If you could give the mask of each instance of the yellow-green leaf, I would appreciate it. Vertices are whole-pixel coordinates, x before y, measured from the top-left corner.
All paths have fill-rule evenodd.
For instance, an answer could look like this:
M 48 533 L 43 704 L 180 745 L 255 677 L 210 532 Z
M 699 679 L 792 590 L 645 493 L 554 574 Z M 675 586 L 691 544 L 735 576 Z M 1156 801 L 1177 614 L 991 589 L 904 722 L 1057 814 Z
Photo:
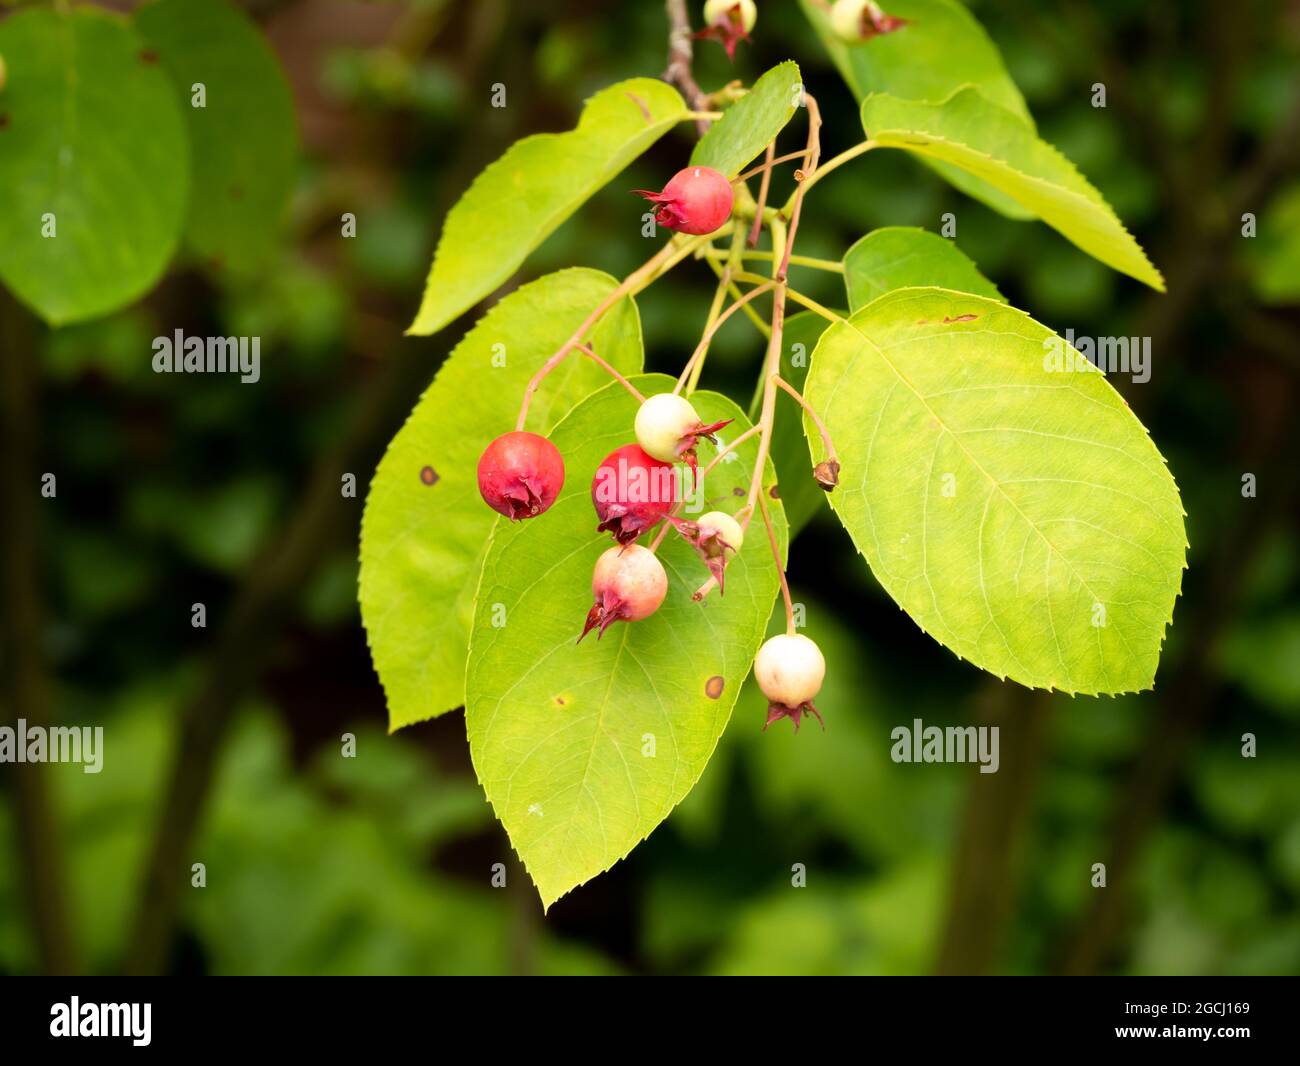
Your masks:
M 927 633 L 975 665 L 1028 686 L 1096 695 L 1150 688 L 1185 564 L 1186 543 L 1180 494 L 1147 431 L 1103 375 L 1049 330 L 1004 303 L 941 289 L 912 288 L 893 291 L 827 329 L 815 352 L 805 395 L 829 426 L 842 465 L 841 482 L 829 502 L 886 591 Z M 816 429 L 804 423 L 815 459 L 823 454 Z
M 447 215 L 419 310 L 407 333 L 422 335 L 435 333 L 506 281 L 536 247 L 584 203 L 682 118 L 687 110 L 679 93 L 660 80 L 638 78 L 614 84 L 593 96 L 586 104 L 576 129 L 566 133 L 533 135 L 520 140 L 484 170 Z
M 1058 150 L 1040 139 L 1024 120 L 987 100 L 977 91 L 968 87 L 937 104 L 905 100 L 884 94 L 870 95 L 862 104 L 862 121 L 868 137 L 881 146 L 901 149 L 925 158 L 946 161 L 995 186 L 1096 259 L 1163 292 L 1164 279 L 1101 195 Z

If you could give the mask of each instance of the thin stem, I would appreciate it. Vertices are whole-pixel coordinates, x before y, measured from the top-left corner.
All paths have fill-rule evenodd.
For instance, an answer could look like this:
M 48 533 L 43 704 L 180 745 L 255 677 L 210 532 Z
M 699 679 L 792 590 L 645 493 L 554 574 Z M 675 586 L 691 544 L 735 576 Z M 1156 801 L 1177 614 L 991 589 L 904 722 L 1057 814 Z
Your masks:
M 782 210 L 782 214 L 788 215 L 793 207 L 795 197 L 806 192 L 822 178 L 844 164 L 871 150 L 880 146 L 876 141 L 868 140 L 858 144 L 835 156 L 806 176 Z
M 643 265 L 631 274 L 593 310 L 570 338 L 536 372 L 525 390 L 516 426 L 517 431 L 524 428 L 531 399 L 541 382 L 584 337 L 588 330 L 622 297 L 636 294 L 687 256 L 709 242 L 714 234 L 679 243 L 669 242 Z
M 806 156 L 806 150 L 802 149 L 795 152 L 767 160 L 763 163 L 744 172 L 732 180 L 733 184 L 747 179 L 758 173 L 768 170 L 773 166 Z
M 761 431 L 761 426 L 754 425 L 743 433 L 733 441 L 721 448 L 714 457 L 702 470 L 700 474 L 701 482 L 713 468 L 729 454 L 733 452 L 743 443 Z
M 525 389 L 515 431 L 523 431 L 531 399 L 547 376 L 573 351 L 581 351 L 592 359 L 618 381 L 640 403 L 644 403 L 645 397 L 608 363 L 588 347 L 578 342 L 572 340 L 552 356 L 534 375 Z
M 832 322 L 839 322 L 844 321 L 843 316 L 839 315 L 808 297 L 797 291 L 787 286 L 787 295 L 793 300 L 806 308 L 815 312 Z M 748 272 L 740 272 L 735 275 L 735 280 L 757 284 L 767 280 L 761 275 Z
M 754 218 L 748 237 L 748 243 L 750 247 L 756 246 L 762 228 L 764 211 L 767 201 L 773 164 L 774 165 L 775 139 L 767 144 L 765 162 L 760 168 L 762 176 L 760 184 L 760 191 L 756 206 Z
M 705 328 L 706 335 L 718 320 L 726 297 L 731 274 L 731 267 L 729 262 L 720 278 L 706 319 Z M 704 358 L 695 361 L 686 379 L 685 392 L 688 397 L 692 394 L 696 387 L 702 370 Z M 733 236 L 733 240 L 744 232 L 738 229 Z
M 773 425 L 776 389 L 770 378 L 778 373 L 784 322 L 786 286 L 782 283 L 776 283 L 772 322 L 772 333 L 765 362 L 765 382 L 763 403 L 759 423 L 761 430 L 759 446 L 747 501 L 747 507 L 751 515 L 760 491 L 764 466 L 769 452 Z
M 797 631 L 795 622 L 792 598 L 773 525 L 765 502 L 760 494 L 757 502 L 767 534 L 778 574 L 786 611 L 787 629 L 787 635 L 794 635 Z
M 662 523 L 660 529 L 650 544 L 649 549 L 652 553 L 656 552 L 667 535 L 674 528 L 670 522 L 665 519 Z
M 779 262 L 775 253 L 780 248 L 783 255 L 786 244 L 787 232 L 785 224 L 778 216 L 770 220 L 770 228 L 773 250 L 771 275 L 774 280 L 778 278 L 779 274 L 778 270 Z
M 844 274 L 844 267 L 842 262 L 805 256 L 793 255 L 789 259 L 791 266 L 801 266 L 833 273 Z M 742 253 L 741 259 L 754 259 L 764 261 L 770 261 L 777 257 L 775 252 L 764 250 L 750 250 Z M 712 259 L 724 259 L 729 254 L 717 249 L 710 249 L 704 254 Z
M 746 315 L 765 338 L 770 336 L 770 325 L 760 317 L 751 305 L 744 305 Z M 734 276 L 728 283 L 728 292 L 734 299 L 739 300 L 742 295 Z M 725 269 L 714 259 L 706 257 L 706 261 L 718 277 L 722 278 Z M 759 281 L 765 280 L 760 278 Z
M 778 372 L 773 378 L 775 384 L 795 399 L 814 422 L 822 438 L 826 453 L 826 460 L 830 462 L 838 462 L 837 456 L 828 430 L 822 419 L 806 400 L 799 391 L 781 377 Z
M 775 282 L 764 282 L 727 307 L 705 333 L 699 344 L 684 368 L 673 391 L 675 395 L 681 392 L 697 360 L 701 360 L 707 351 L 712 338 L 729 317 L 756 297 L 775 287 Z
M 806 191 L 815 180 L 820 158 L 820 133 L 821 121 L 819 108 L 815 98 L 805 92 L 804 101 L 809 114 L 808 161 L 803 169 L 803 175 L 793 197 L 793 208 L 790 214 L 789 234 L 785 244 L 784 255 L 776 275 L 780 280 L 785 281 L 799 224 Z
M 663 80 L 680 88 L 691 108 L 701 109 L 707 104 L 707 98 L 693 76 L 693 36 L 685 0 L 666 0 L 665 9 L 669 21 L 668 62 Z M 696 118 L 697 132 L 701 137 L 709 127 L 703 119 Z
M 622 374 L 585 344 L 579 343 L 574 345 L 574 349 L 583 353 L 595 362 L 628 391 L 638 403 L 644 403 L 645 397 Z

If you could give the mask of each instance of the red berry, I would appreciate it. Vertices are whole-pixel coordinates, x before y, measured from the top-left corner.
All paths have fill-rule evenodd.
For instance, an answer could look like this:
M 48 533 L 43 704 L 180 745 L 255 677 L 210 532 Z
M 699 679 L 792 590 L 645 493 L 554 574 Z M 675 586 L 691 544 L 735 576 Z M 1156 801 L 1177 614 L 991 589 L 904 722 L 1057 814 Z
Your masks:
M 553 504 L 563 485 L 565 473 L 563 460 L 557 448 L 546 438 L 530 432 L 514 431 L 496 438 L 483 453 L 478 465 L 478 482 L 481 494 L 490 507 L 514 521 L 531 518 L 545 511 Z
M 678 172 L 659 193 L 646 190 L 633 190 L 658 206 L 655 218 L 657 224 L 674 231 L 695 235 L 702 235 L 714 232 L 726 222 L 732 211 L 734 192 L 731 185 L 725 176 L 713 168 L 696 166 L 686 168 Z
M 652 551 L 640 545 L 632 544 L 625 547 L 613 547 L 604 552 L 597 561 L 593 572 L 592 589 L 595 601 L 587 616 L 579 642 L 594 628 L 599 627 L 598 640 L 609 625 L 618 620 L 637 621 L 652 615 L 664 600 L 667 590 L 667 577 L 663 565 Z
M 670 512 L 676 500 L 676 474 L 674 465 L 651 458 L 638 444 L 628 444 L 609 454 L 598 467 L 592 483 L 592 498 L 600 524 L 597 531 L 610 531 L 621 545 L 631 543 L 643 532 L 654 526 Z

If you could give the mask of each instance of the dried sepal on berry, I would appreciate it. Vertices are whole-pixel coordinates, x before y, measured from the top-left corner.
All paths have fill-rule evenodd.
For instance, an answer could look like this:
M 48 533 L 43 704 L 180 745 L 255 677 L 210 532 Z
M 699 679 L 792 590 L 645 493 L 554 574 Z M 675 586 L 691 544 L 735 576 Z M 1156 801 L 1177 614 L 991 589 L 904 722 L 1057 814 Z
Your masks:
M 802 715 L 811 714 L 825 727 L 824 722 L 812 701 L 820 690 L 825 676 L 826 663 L 820 649 L 811 639 L 801 634 L 781 634 L 768 639 L 759 650 L 754 663 L 754 677 L 770 703 L 764 730 L 774 722 L 783 718 L 791 718 L 797 733 Z
M 694 473 L 698 472 L 697 446 L 701 438 L 717 445 L 716 433 L 731 423 L 732 419 L 704 424 L 689 401 L 675 393 L 662 393 L 647 398 L 638 410 L 635 421 L 635 430 L 638 443 L 645 452 L 656 459 L 667 462 L 685 461 Z
M 754 28 L 757 18 L 757 8 L 754 0 L 707 0 L 704 6 L 703 17 L 705 28 L 694 35 L 696 39 L 708 39 L 715 40 L 722 44 L 730 60 L 734 61 L 736 48 L 741 40 L 749 42 L 749 34 Z
M 564 483 L 565 471 L 563 460 L 557 448 L 545 437 L 523 431 L 514 431 L 498 437 L 485 449 L 478 463 L 477 474 L 480 493 L 490 507 L 514 521 L 535 517 L 548 509 L 555 501 Z
M 639 621 L 652 615 L 663 602 L 667 591 L 667 577 L 663 565 L 652 551 L 639 544 L 608 548 L 598 559 L 593 570 L 592 587 L 594 602 L 586 618 L 578 643 L 594 628 L 598 628 L 598 641 L 608 626 L 617 621 Z
M 703 166 L 692 166 L 680 170 L 659 193 L 652 190 L 632 190 L 657 206 L 655 223 L 673 231 L 692 235 L 706 235 L 719 229 L 730 217 L 734 202 L 734 190 L 726 177 L 715 169 Z
M 840 39 L 850 43 L 862 43 L 878 36 L 894 32 L 909 24 L 911 20 L 886 14 L 874 0 L 837 0 L 831 10 L 830 17 L 832 28 Z
M 670 519 L 675 527 L 697 552 L 718 584 L 720 595 L 724 592 L 724 577 L 726 566 L 743 545 L 744 533 L 742 526 L 734 517 L 724 512 L 714 511 L 702 515 L 695 520 Z
M 615 450 L 602 461 L 592 480 L 592 500 L 599 520 L 598 531 L 611 533 L 620 544 L 631 543 L 669 514 L 677 499 L 676 471 L 673 465 L 650 456 L 638 444 L 632 443 Z

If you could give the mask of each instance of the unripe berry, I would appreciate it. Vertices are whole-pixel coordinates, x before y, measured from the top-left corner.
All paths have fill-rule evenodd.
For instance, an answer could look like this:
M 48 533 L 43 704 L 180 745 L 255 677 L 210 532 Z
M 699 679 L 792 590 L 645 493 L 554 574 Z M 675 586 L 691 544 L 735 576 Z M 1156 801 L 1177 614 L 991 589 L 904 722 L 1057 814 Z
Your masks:
M 478 463 L 478 484 L 484 500 L 495 510 L 513 520 L 521 520 L 541 514 L 553 504 L 563 486 L 565 473 L 563 460 L 557 448 L 547 439 L 531 432 L 514 431 L 496 438 L 483 453 Z
M 757 8 L 754 0 L 706 0 L 702 17 L 706 28 L 694 35 L 698 38 L 716 39 L 724 45 L 729 58 L 733 59 L 737 43 L 741 40 L 748 40 L 748 35 L 755 25 L 757 17 Z
M 675 527 L 695 548 L 718 583 L 720 593 L 724 592 L 724 570 L 730 559 L 743 547 L 744 535 L 743 528 L 735 518 L 725 512 L 713 511 L 705 514 L 695 521 L 674 520 Z
M 812 701 L 821 689 L 825 674 L 826 664 L 821 651 L 811 639 L 800 634 L 783 634 L 770 638 L 761 646 L 754 663 L 754 676 L 760 688 L 769 701 L 769 713 L 764 728 L 784 716 L 793 719 L 797 733 L 802 713 L 812 713 L 825 726 Z
M 908 24 L 910 20 L 885 14 L 873 0 L 836 0 L 830 14 L 832 29 L 839 38 L 849 43 L 862 43 L 876 36 L 893 32 Z
M 678 232 L 694 235 L 710 234 L 720 227 L 730 218 L 734 199 L 734 192 L 728 178 L 711 167 L 696 166 L 682 169 L 670 180 L 661 192 L 646 190 L 633 190 L 658 206 L 655 216 L 656 224 Z
M 672 465 L 649 456 L 636 444 L 628 444 L 609 454 L 598 468 L 592 482 L 592 499 L 600 523 L 597 531 L 610 531 L 620 544 L 628 544 L 656 524 L 670 512 L 676 500 L 676 473 Z
M 707 0 L 704 6 L 703 17 L 705 24 L 711 26 L 725 19 L 729 20 L 739 25 L 746 34 L 752 31 L 756 23 L 757 9 L 754 0 Z
M 597 561 L 593 573 L 592 590 L 595 601 L 587 616 L 579 642 L 594 628 L 599 627 L 598 640 L 609 625 L 616 621 L 638 621 L 650 616 L 659 608 L 667 593 L 667 577 L 663 565 L 652 551 L 640 545 L 632 544 L 623 547 L 613 547 L 604 552 Z
M 696 446 L 701 437 L 717 444 L 714 434 L 733 420 L 726 420 L 706 425 L 701 420 L 689 401 L 674 393 L 664 393 L 649 397 L 639 408 L 635 421 L 635 431 L 639 445 L 648 455 L 665 462 L 686 461 L 694 471 L 697 467 Z

